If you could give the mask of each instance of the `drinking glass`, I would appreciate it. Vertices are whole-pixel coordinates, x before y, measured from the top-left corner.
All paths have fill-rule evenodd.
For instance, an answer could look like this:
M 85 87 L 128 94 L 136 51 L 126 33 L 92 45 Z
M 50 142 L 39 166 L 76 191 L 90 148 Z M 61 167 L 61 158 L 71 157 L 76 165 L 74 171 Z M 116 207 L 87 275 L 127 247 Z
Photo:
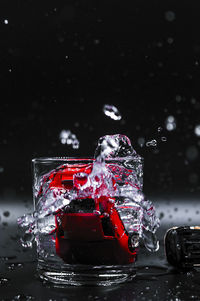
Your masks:
M 35 216 L 37 217 L 37 234 L 36 238 L 37 246 L 37 269 L 39 277 L 42 279 L 59 286 L 72 285 L 102 285 L 106 286 L 131 280 L 136 275 L 135 262 L 137 256 L 138 238 L 137 233 L 127 232 L 127 226 L 118 213 L 123 211 L 123 198 L 113 198 L 107 195 L 103 195 L 99 197 L 82 197 L 68 201 L 68 193 L 72 192 L 85 183 L 84 177 L 91 173 L 94 162 L 94 158 L 82 158 L 50 157 L 48 158 L 36 158 L 32 160 L 33 169 L 33 196 Z M 127 171 L 136 181 L 142 191 L 143 165 L 142 157 L 134 157 L 111 159 L 105 161 L 106 166 L 113 172 L 117 182 L 119 177 L 124 184 L 126 181 Z M 132 219 L 137 220 L 138 210 L 138 206 L 132 206 Z M 80 177 L 80 183 L 76 184 Z M 118 201 L 118 207 L 115 205 Z M 57 208 L 55 205 L 56 200 Z

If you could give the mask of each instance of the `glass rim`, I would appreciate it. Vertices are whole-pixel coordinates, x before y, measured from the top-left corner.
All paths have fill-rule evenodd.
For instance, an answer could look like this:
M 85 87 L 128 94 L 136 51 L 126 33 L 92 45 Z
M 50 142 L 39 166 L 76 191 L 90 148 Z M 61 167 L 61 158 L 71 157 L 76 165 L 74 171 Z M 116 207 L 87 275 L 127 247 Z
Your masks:
M 76 156 L 78 157 L 40 157 L 31 159 L 32 163 L 42 163 L 59 162 L 65 162 L 78 161 L 76 162 L 83 161 L 95 161 L 95 158 L 93 157 L 81 157 Z M 138 155 L 134 155 L 134 156 L 121 157 L 111 158 L 106 159 L 105 161 L 121 161 L 130 159 L 136 161 L 144 161 L 144 158 Z

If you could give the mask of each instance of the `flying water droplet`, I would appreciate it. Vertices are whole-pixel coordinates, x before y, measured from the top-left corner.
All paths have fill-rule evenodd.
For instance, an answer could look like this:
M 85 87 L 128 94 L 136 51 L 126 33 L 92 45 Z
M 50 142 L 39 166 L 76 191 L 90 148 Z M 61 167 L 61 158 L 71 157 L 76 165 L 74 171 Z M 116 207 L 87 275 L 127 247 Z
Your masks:
M 166 11 L 165 14 L 165 19 L 170 22 L 174 21 L 176 17 L 175 13 L 172 11 Z
M 0 278 L 0 285 L 7 285 L 10 280 L 11 279 L 5 278 Z
M 71 148 L 77 149 L 79 148 L 79 144 L 80 144 L 78 139 L 77 138 L 75 134 L 74 134 L 69 130 L 62 130 L 60 133 L 59 137 L 62 144 L 72 145 L 71 146 L 73 147 Z
M 146 142 L 146 146 L 148 147 L 152 147 L 150 146 L 155 147 L 157 146 L 157 142 L 154 138 L 153 140 L 149 141 Z
M 14 270 L 19 268 L 23 268 L 24 265 L 21 263 L 9 263 L 11 264 L 7 264 L 8 271 L 9 270 Z
M 168 131 L 172 131 L 176 129 L 176 121 L 174 117 L 174 116 L 171 115 L 167 117 L 165 123 L 166 128 Z
M 2 214 L 6 217 L 9 217 L 10 216 L 10 212 L 8 211 L 6 211 Z
M 145 144 L 145 139 L 143 137 L 139 137 L 138 139 L 138 143 L 140 147 L 143 147 Z
M 103 110 L 104 114 L 114 120 L 121 120 L 122 117 L 120 113 L 117 108 L 113 105 L 111 105 L 105 104 L 103 108 Z
M 196 136 L 200 137 L 200 125 L 196 125 L 194 129 L 194 132 Z

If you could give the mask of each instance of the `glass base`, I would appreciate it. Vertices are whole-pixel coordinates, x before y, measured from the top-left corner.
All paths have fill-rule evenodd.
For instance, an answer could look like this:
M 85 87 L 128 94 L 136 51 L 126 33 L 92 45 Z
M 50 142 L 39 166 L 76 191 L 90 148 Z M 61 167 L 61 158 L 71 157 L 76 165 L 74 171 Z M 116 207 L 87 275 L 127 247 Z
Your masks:
M 73 265 L 63 264 L 62 267 L 57 264 L 51 264 L 44 262 L 39 261 L 37 269 L 38 271 L 39 278 L 48 282 L 56 286 L 63 287 L 70 285 L 77 286 L 108 286 L 121 283 L 127 282 L 132 280 L 136 275 L 136 269 L 134 264 L 126 265 L 115 265 L 109 266 L 103 265 L 99 266 L 81 265 Z

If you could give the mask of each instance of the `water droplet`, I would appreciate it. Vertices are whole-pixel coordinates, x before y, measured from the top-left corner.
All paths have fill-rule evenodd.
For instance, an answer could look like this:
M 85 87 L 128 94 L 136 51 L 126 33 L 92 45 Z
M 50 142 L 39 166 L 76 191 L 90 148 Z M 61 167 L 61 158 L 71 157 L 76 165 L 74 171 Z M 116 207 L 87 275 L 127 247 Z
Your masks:
M 111 105 L 105 104 L 103 108 L 103 110 L 104 114 L 114 120 L 121 120 L 122 117 L 120 113 L 117 108 L 113 105 Z
M 23 268 L 24 265 L 21 263 L 9 263 L 11 264 L 7 264 L 8 271 L 9 270 L 14 270 L 19 268 Z
M 176 17 L 174 12 L 172 11 L 166 11 L 165 14 L 165 19 L 170 22 L 174 21 Z
M 194 129 L 194 131 L 195 135 L 199 137 L 200 135 L 200 125 L 196 125 Z
M 166 128 L 168 131 L 172 131 L 176 129 L 176 121 L 174 117 L 174 116 L 171 115 L 167 117 L 165 123 Z
M 6 18 L 4 21 L 4 24 L 8 25 L 6 24 L 8 24 L 8 20 Z
M 163 136 L 162 138 L 161 136 L 161 141 L 166 142 L 167 141 L 167 137 Z
M 193 161 L 197 159 L 199 154 L 199 152 L 196 146 L 191 146 L 187 148 L 186 152 L 186 156 L 189 161 Z
M 30 295 L 19 294 L 15 296 L 12 300 L 12 301 L 16 300 L 25 301 L 35 300 L 35 297 L 34 297 Z
M 0 285 L 4 285 L 9 284 L 7 283 L 11 280 L 10 279 L 6 278 L 0 278 Z
M 179 103 L 183 100 L 182 99 L 181 95 L 176 95 L 176 97 L 175 98 L 178 103 Z
M 4 171 L 4 169 L 1 165 L 0 167 L 0 173 L 3 173 Z
M 164 129 L 162 127 L 158 127 L 158 131 L 159 133 Z
M 157 142 L 154 138 L 153 140 L 149 141 L 146 142 L 146 146 L 148 147 L 152 147 L 150 146 L 155 147 L 157 146 Z
M 99 39 L 95 39 L 94 42 L 95 46 L 96 45 L 100 44 L 100 40 Z
M 175 40 L 171 37 L 167 38 L 167 40 L 168 44 L 172 44 L 174 41 Z
M 10 216 L 10 212 L 8 211 L 6 211 L 2 214 L 6 217 L 9 217 Z
M 138 140 L 138 144 L 141 148 L 142 147 L 145 145 L 145 141 L 144 137 L 139 137 Z
M 72 148 L 77 149 L 79 148 L 79 141 L 76 136 L 77 135 L 73 134 L 70 130 L 62 130 L 60 133 L 59 137 L 62 144 L 65 144 L 72 145 Z

